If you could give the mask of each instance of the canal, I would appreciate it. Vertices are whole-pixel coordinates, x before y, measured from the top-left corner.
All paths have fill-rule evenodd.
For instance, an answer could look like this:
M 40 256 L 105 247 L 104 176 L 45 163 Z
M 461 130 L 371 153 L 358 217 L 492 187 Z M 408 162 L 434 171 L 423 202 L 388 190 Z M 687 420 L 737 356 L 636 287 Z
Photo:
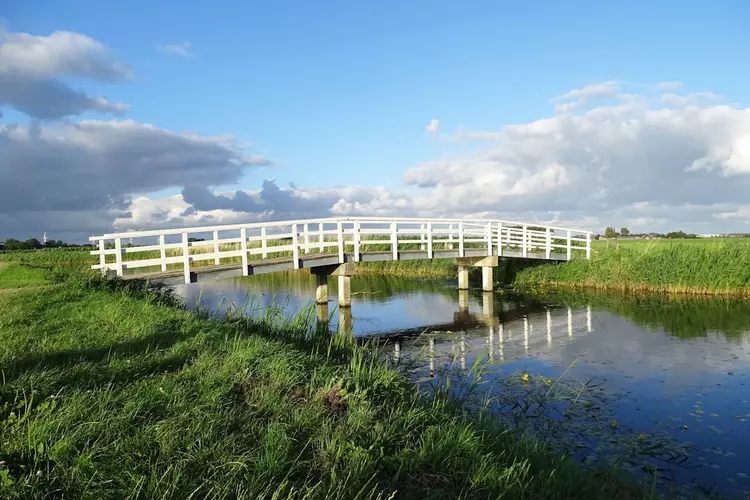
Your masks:
M 451 280 L 424 280 L 382 276 L 355 276 L 352 280 L 352 309 L 337 310 L 335 279 L 330 282 L 330 305 L 313 312 L 333 330 L 359 337 L 379 337 L 392 362 L 428 390 L 442 389 L 466 400 L 469 406 L 489 408 L 491 414 L 519 436 L 532 435 L 588 464 L 613 463 L 640 476 L 655 479 L 660 488 L 690 493 L 720 492 L 725 498 L 744 498 L 750 492 L 750 394 L 747 369 L 750 358 L 750 305 L 745 301 L 713 299 L 676 300 L 671 298 L 577 293 L 530 297 L 506 293 L 459 292 Z M 309 308 L 315 293 L 314 277 L 303 273 L 279 273 L 232 280 L 177 286 L 189 307 L 199 307 L 220 313 L 229 307 L 242 307 L 251 315 L 275 313 L 291 316 Z

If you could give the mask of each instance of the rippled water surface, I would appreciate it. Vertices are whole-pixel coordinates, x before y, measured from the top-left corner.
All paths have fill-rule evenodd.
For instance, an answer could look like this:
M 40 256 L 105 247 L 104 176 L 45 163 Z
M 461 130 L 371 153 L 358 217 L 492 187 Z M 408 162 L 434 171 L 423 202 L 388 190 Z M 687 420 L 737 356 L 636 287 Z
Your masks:
M 532 432 L 544 436 L 554 445 L 587 461 L 615 460 L 638 474 L 656 474 L 660 482 L 685 488 L 694 483 L 702 488 L 720 492 L 727 498 L 744 498 L 750 488 L 750 391 L 748 385 L 748 362 L 750 358 L 750 304 L 744 301 L 704 300 L 679 301 L 671 299 L 576 294 L 532 298 L 456 290 L 455 282 L 365 276 L 352 278 L 352 308 L 343 312 L 337 311 L 335 279 L 330 282 L 331 304 L 317 312 L 321 319 L 331 319 L 330 326 L 358 336 L 378 335 L 389 338 L 386 346 L 396 362 L 407 364 L 414 379 L 427 386 L 451 382 L 453 391 L 466 390 L 472 382 L 479 384 L 472 391 L 518 432 Z M 246 306 L 251 313 L 260 314 L 272 304 L 284 303 L 287 315 L 309 306 L 315 294 L 314 278 L 300 274 L 274 274 L 221 282 L 178 286 L 189 304 L 220 311 L 232 303 Z

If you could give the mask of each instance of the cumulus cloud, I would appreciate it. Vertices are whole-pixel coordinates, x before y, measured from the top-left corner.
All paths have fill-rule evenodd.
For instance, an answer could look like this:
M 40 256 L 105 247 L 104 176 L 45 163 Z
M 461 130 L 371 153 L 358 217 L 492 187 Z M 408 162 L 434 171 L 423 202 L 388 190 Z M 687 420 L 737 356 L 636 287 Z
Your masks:
M 70 76 L 89 79 L 102 82 L 128 81 L 134 75 L 130 69 L 116 60 L 104 45 L 82 34 L 60 31 L 47 36 L 38 36 L 25 33 L 14 33 L 0 27 L 0 106 L 9 106 L 34 118 L 50 119 L 79 114 L 89 111 L 120 114 L 127 110 L 127 106 L 100 96 L 91 96 L 68 85 L 61 78 Z
M 161 53 L 165 55 L 172 56 L 176 56 L 188 58 L 193 56 L 192 47 L 191 43 L 187 41 L 184 41 L 180 43 L 166 44 L 156 44 L 156 49 Z

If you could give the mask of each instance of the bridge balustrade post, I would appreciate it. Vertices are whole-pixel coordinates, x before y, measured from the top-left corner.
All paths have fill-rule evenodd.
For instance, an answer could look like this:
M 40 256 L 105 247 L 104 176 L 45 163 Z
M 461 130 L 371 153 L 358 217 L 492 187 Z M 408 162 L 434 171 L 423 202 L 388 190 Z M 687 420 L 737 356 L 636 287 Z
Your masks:
M 449 224 L 449 231 L 447 247 L 450 250 L 454 249 L 453 248 L 453 224 Z
M 420 251 L 425 251 L 426 248 L 425 243 L 425 224 L 423 223 L 424 224 L 420 224 Z
M 459 222 L 458 227 L 459 250 L 459 257 L 464 257 L 464 231 L 463 222 Z
M 262 259 L 266 259 L 268 258 L 267 247 L 267 240 L 266 227 L 261 227 L 261 241 Z
M 292 250 L 293 266 L 294 270 L 299 269 L 299 249 L 298 232 L 298 228 L 297 224 L 292 224 L 291 228 L 292 230 Z
M 502 222 L 498 222 L 498 226 L 497 227 L 498 231 L 497 248 L 497 253 L 499 257 L 502 256 Z
M 215 265 L 219 265 L 220 263 L 220 259 L 219 252 L 220 250 L 218 240 L 218 231 L 213 231 L 214 247 L 214 261 Z
M 159 237 L 160 254 L 161 266 L 161 271 L 167 271 L 166 255 L 165 240 L 165 235 L 161 234 Z
M 342 221 L 337 221 L 337 231 L 338 247 L 339 263 L 344 263 L 344 244 L 343 225 Z
M 572 242 L 571 237 L 572 235 L 570 230 L 567 231 L 566 251 L 567 261 L 571 260 L 571 255 L 572 251 L 571 244 Z
M 121 242 L 121 238 L 117 237 L 119 238 L 115 238 L 115 248 L 116 252 L 115 256 L 116 274 L 118 276 L 123 276 L 122 251 Z
M 586 235 L 586 256 L 587 260 L 590 259 L 591 251 L 591 233 L 587 232 Z
M 522 257 L 527 257 L 527 226 L 523 224 L 522 229 Z
M 247 231 L 244 227 L 240 229 L 241 245 L 241 249 L 242 253 L 241 257 L 242 267 L 242 276 L 248 276 L 248 260 L 247 237 Z
M 486 226 L 487 248 L 487 255 L 492 257 L 493 253 L 493 245 L 492 230 L 492 226 L 491 222 L 488 222 Z
M 397 228 L 396 221 L 390 223 L 391 242 L 392 252 L 392 257 L 393 261 L 398 260 L 398 247 Z
M 353 233 L 354 245 L 354 258 L 355 262 L 359 262 L 361 260 L 360 257 L 360 223 L 355 220 L 353 229 L 354 235 Z
M 546 232 L 546 246 L 545 251 L 546 259 L 550 259 L 551 255 L 551 229 L 547 227 Z
M 433 242 L 432 227 L 432 223 L 428 221 L 427 226 L 427 250 L 428 258 L 431 259 L 433 258 Z
M 319 235 L 319 252 L 322 253 L 324 252 L 324 236 L 323 227 L 324 227 L 323 223 L 319 223 L 318 225 Z
M 182 236 L 182 243 L 183 263 L 184 279 L 186 284 L 191 283 L 190 274 L 190 267 L 189 244 L 188 233 L 183 231 Z M 247 271 L 245 265 L 245 274 Z
M 99 243 L 98 246 L 100 254 L 99 255 L 99 263 L 101 270 L 102 276 L 106 276 L 107 272 L 106 259 L 106 255 L 104 254 L 105 248 L 105 244 L 103 239 L 99 239 Z
M 310 250 L 309 229 L 309 224 L 305 223 L 303 228 L 304 242 L 304 252 L 305 254 L 309 254 Z

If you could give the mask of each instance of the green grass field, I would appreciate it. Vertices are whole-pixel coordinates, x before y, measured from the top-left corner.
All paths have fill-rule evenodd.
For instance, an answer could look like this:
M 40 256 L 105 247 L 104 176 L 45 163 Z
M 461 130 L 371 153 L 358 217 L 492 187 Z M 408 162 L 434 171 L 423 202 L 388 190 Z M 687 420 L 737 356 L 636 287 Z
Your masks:
M 594 241 L 591 260 L 576 260 L 559 264 L 549 264 L 527 269 L 518 274 L 515 281 L 517 287 L 529 290 L 552 285 L 574 287 L 708 295 L 750 295 L 750 239 L 710 239 Z
M 314 312 L 284 323 L 274 314 L 255 320 L 234 316 L 219 320 L 184 310 L 168 295 L 146 291 L 142 282 L 107 281 L 93 273 L 45 271 L 46 288 L 20 288 L 0 295 L 0 498 L 491 498 L 644 498 L 644 491 L 609 471 L 585 469 L 531 441 L 519 440 L 497 425 L 489 413 L 470 413 L 444 390 L 425 395 L 371 346 L 358 346 L 348 337 L 313 329 Z

